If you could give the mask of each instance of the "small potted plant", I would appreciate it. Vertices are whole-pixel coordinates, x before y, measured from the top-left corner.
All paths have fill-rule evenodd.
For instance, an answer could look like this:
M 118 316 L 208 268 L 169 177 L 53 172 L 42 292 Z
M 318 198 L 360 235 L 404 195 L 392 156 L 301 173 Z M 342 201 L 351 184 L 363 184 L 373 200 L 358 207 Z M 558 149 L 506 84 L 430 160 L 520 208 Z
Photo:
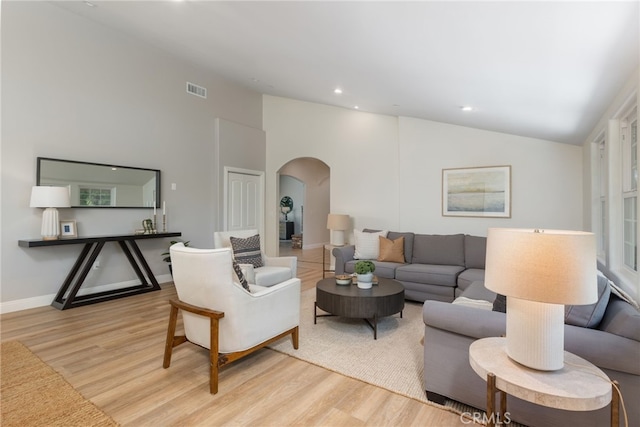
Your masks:
M 163 257 L 163 261 L 168 263 L 168 265 L 171 275 L 172 273 L 172 267 L 170 254 L 170 250 L 169 248 L 173 245 L 177 243 L 183 243 L 185 247 L 189 247 L 189 241 L 184 242 L 175 240 L 171 240 L 167 251 L 161 254 Z
M 364 289 L 370 289 L 372 286 L 373 277 L 373 273 L 375 270 L 375 265 L 372 261 L 366 260 L 361 260 L 356 262 L 355 267 L 355 272 L 357 276 L 357 287 Z

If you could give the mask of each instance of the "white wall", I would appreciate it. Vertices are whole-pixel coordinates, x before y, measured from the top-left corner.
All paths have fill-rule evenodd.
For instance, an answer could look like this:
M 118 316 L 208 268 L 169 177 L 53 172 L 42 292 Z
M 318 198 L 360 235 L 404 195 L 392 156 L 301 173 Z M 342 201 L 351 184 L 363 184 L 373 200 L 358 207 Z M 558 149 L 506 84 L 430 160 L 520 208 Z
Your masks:
M 264 96 L 264 128 L 267 133 L 267 193 L 276 185 L 270 179 L 279 166 L 296 157 L 317 157 L 331 167 L 331 211 L 351 214 L 356 230 L 365 227 L 436 234 L 459 233 L 486 235 L 487 227 L 535 227 L 563 229 L 582 229 L 582 151 L 581 147 L 403 117 L 397 118 L 270 96 Z M 441 169 L 493 165 L 512 165 L 512 218 L 504 219 L 443 217 L 441 213 Z
M 463 233 L 485 236 L 489 227 L 545 228 L 550 229 L 582 229 L 582 171 L 580 147 L 546 141 L 410 118 L 399 118 L 400 184 L 399 229 L 427 233 Z M 511 165 L 512 197 L 511 218 L 442 217 L 442 169 Z
M 397 118 L 344 109 L 306 102 L 264 95 L 263 108 L 263 128 L 267 134 L 267 160 L 266 164 L 267 188 L 267 223 L 272 224 L 266 231 L 273 233 L 277 230 L 275 202 L 277 198 L 277 185 L 275 174 L 284 164 L 293 159 L 304 157 L 315 157 L 327 164 L 331 170 L 330 199 L 330 212 L 347 213 L 356 219 L 356 227 L 376 226 L 394 228 L 398 226 L 398 171 Z M 267 237 L 267 242 L 277 242 L 272 234 Z
M 42 210 L 29 208 L 30 187 L 35 184 L 37 156 L 160 169 L 162 173 L 162 199 L 167 202 L 168 229 L 178 231 L 195 246 L 212 247 L 212 236 L 218 216 L 214 170 L 214 122 L 217 117 L 254 128 L 262 128 L 262 98 L 260 94 L 232 84 L 195 65 L 183 62 L 154 47 L 64 10 L 49 2 L 2 2 L 1 26 L 2 82 L 2 186 L 1 303 L 31 298 L 29 304 L 39 305 L 50 302 L 82 248 L 77 245 L 27 249 L 18 247 L 18 239 L 39 238 Z M 61 218 L 75 218 L 81 236 L 133 232 L 150 213 L 151 209 L 61 209 Z M 117 245 L 107 244 L 101 256 L 101 269 L 90 272 L 86 286 L 114 284 L 137 279 Z M 161 256 L 169 240 L 159 239 L 141 242 L 140 246 L 156 275 L 169 275 Z M 207 87 L 208 98 L 204 99 L 185 93 L 186 80 Z M 169 190 L 174 182 L 178 190 Z

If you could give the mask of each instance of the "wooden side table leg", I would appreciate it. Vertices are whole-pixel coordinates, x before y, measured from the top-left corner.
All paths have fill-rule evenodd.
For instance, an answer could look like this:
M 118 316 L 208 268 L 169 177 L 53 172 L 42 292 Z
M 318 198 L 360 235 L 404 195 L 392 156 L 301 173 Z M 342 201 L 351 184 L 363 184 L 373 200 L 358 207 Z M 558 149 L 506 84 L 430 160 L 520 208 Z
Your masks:
M 619 384 L 615 379 L 612 383 L 616 386 L 612 386 L 611 414 L 611 427 L 619 427 L 619 403 L 620 399 L 619 392 Z
M 495 381 L 496 379 L 494 373 L 487 373 L 487 406 L 486 410 L 488 419 L 487 420 L 487 427 L 495 427 L 495 400 L 496 388 Z
M 507 410 L 507 393 L 501 390 L 500 391 L 500 407 L 499 418 L 498 420 L 502 426 L 505 422 L 505 414 Z

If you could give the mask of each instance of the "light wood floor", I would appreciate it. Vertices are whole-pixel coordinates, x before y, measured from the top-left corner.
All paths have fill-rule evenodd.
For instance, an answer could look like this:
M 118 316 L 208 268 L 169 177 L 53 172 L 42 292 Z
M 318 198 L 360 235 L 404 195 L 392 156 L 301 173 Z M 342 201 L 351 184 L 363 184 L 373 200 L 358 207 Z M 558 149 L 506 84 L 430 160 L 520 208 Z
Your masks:
M 176 297 L 173 284 L 163 284 L 160 291 L 63 311 L 47 307 L 0 315 L 1 341 L 19 340 L 67 379 L 76 389 L 124 426 L 192 426 L 243 425 L 258 426 L 307 425 L 330 426 L 464 426 L 459 416 L 344 376 L 268 349 L 262 350 L 221 370 L 219 394 L 211 395 L 208 391 L 208 356 L 205 350 L 188 343 L 175 348 L 171 367 L 165 370 L 161 367 L 169 310 L 168 299 Z M 292 253 L 299 257 L 298 270 L 304 289 L 312 288 L 322 275 L 322 249 L 301 251 L 282 248 L 281 255 Z

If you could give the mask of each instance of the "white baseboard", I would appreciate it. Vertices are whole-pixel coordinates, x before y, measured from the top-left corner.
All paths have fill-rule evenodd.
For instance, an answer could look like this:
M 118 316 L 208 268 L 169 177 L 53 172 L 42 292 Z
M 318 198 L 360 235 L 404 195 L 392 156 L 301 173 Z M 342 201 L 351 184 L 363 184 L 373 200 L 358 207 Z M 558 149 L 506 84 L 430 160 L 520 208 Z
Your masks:
M 27 298 L 23 299 L 4 302 L 0 303 L 0 314 L 10 313 L 12 312 L 51 305 L 56 295 L 57 294 L 50 294 L 41 296 Z M 102 285 L 85 289 L 80 289 L 78 295 L 85 295 L 93 293 L 108 291 L 126 287 L 135 286 L 141 283 L 137 280 L 132 280 L 123 282 L 111 284 Z M 160 283 L 172 282 L 172 277 L 169 273 L 168 274 L 156 276 L 156 280 Z

